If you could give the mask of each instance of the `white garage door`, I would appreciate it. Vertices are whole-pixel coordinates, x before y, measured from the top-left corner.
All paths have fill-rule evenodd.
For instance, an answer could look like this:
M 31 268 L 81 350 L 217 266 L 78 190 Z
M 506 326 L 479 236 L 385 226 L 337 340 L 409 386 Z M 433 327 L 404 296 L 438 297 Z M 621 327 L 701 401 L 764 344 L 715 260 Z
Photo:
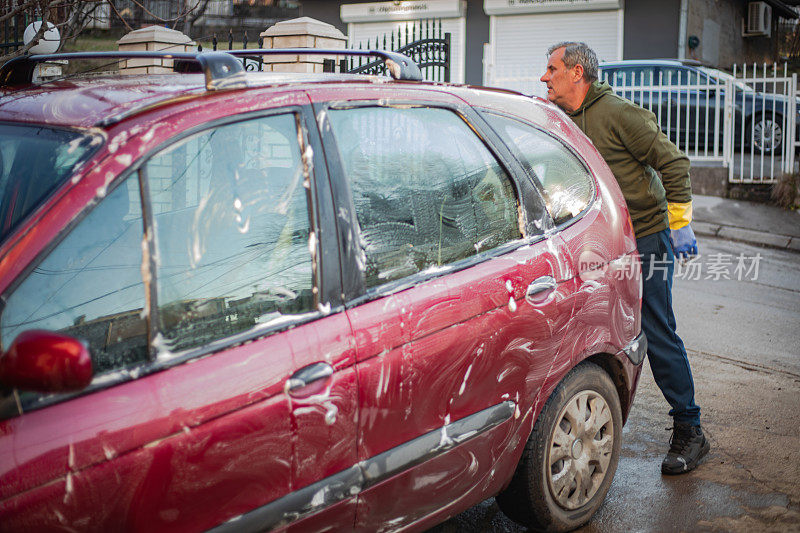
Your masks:
M 374 49 L 375 38 L 379 39 L 379 48 L 383 49 L 383 38 L 385 34 L 387 42 L 386 49 L 391 49 L 390 35 L 400 30 L 404 36 L 407 28 L 409 37 L 412 33 L 412 28 L 416 26 L 418 33 L 420 23 L 424 27 L 427 21 L 423 20 L 416 20 L 412 21 L 390 21 L 355 23 L 348 24 L 348 46 L 357 49 L 360 43 L 365 49 L 368 41 Z M 442 34 L 451 33 L 451 62 L 450 81 L 454 83 L 464 83 L 465 20 L 462 16 L 458 18 L 441 18 Z M 437 20 L 437 36 L 438 38 L 438 27 L 439 23 Z M 395 44 L 395 50 L 399 46 Z
M 546 91 L 539 79 L 544 73 L 547 62 L 546 53 L 549 46 L 558 42 L 572 40 L 585 42 L 596 51 L 600 62 L 622 59 L 622 41 L 623 21 L 622 10 L 492 16 L 490 24 L 490 65 L 488 69 L 486 84 L 515 90 L 544 97 Z

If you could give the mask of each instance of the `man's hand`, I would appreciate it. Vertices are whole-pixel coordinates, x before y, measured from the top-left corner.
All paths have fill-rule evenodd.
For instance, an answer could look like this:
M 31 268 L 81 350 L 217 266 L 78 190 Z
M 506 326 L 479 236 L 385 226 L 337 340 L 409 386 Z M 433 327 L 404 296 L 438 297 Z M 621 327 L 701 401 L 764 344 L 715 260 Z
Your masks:
M 688 258 L 698 254 L 697 242 L 693 231 L 688 223 L 686 226 L 676 230 L 670 230 L 670 242 L 672 246 L 673 252 L 678 258 Z

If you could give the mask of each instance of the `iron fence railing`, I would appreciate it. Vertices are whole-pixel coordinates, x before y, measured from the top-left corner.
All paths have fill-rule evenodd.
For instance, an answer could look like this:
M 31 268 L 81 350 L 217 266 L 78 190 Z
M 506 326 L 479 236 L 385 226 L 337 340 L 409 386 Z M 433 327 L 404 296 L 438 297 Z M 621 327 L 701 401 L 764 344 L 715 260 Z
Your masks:
M 732 75 L 713 69 L 702 71 L 661 66 L 656 77 L 653 69 L 637 74 L 620 69 L 603 73 L 603 77 L 617 93 L 654 113 L 662 130 L 695 163 L 719 163 L 728 168 L 728 180 L 732 183 L 775 183 L 781 174 L 794 172 L 798 119 L 796 75 L 789 75 L 786 66 L 752 64 L 734 68 Z
M 450 82 L 451 70 L 451 33 L 444 32 L 441 19 L 427 19 L 399 24 L 394 31 L 368 39 L 364 42 L 350 42 L 349 47 L 355 49 L 381 49 L 395 51 L 408 56 L 418 64 L 424 80 Z M 368 61 L 361 57 L 347 59 L 346 71 L 352 73 L 377 74 L 385 74 L 385 65 L 383 61 Z
M 253 57 L 240 58 L 246 71 L 261 71 L 263 66 L 263 59 L 260 55 Z M 227 50 L 233 50 L 235 40 L 233 30 L 230 28 L 226 37 L 227 45 Z M 243 31 L 241 40 L 242 44 L 242 49 L 247 49 L 250 41 L 247 31 Z M 212 50 L 216 51 L 220 50 L 220 44 L 216 34 L 211 37 L 212 46 Z M 259 49 L 263 48 L 263 37 L 259 36 L 256 42 L 257 46 L 253 48 Z M 203 51 L 202 45 L 197 46 L 198 51 Z
M 434 21 L 422 21 L 418 24 L 406 26 L 405 31 L 401 28 L 396 32 L 382 36 L 382 43 L 380 37 L 358 44 L 358 50 L 382 49 L 394 51 L 409 56 L 419 67 L 425 80 L 450 82 L 451 35 L 442 31 L 441 22 Z M 323 72 L 340 72 L 379 75 L 388 75 L 384 59 L 372 60 L 360 55 L 339 60 L 323 59 Z M 228 50 L 233 50 L 237 40 L 233 29 L 229 29 L 224 41 L 220 41 L 216 33 L 211 36 L 211 46 L 214 51 L 222 50 L 226 45 Z M 261 71 L 264 64 L 262 56 L 241 58 L 246 71 Z M 247 31 L 242 31 L 241 36 L 242 49 L 247 49 L 253 43 L 255 48 L 263 48 L 263 38 L 259 36 L 255 44 L 251 41 Z M 203 45 L 198 45 L 198 51 L 203 51 Z
M 33 20 L 32 16 L 26 13 L 21 13 L 3 21 L 0 27 L 1 34 L 0 35 L 0 56 L 3 56 L 24 47 L 23 37 L 24 31 L 28 24 Z
M 722 125 L 724 121 L 725 101 L 725 80 L 702 77 L 696 71 L 683 71 L 675 69 L 661 69 L 656 76 L 654 69 L 636 74 L 621 69 L 614 72 L 604 72 L 602 76 L 613 88 L 616 93 L 654 113 L 662 130 L 674 144 L 695 161 L 723 162 L 726 154 Z
M 765 63 L 759 65 L 753 64 L 733 67 L 729 117 L 725 127 L 730 129 L 731 142 L 729 148 L 729 182 L 734 183 L 773 183 L 778 181 L 781 173 L 794 173 L 798 134 L 797 75 L 788 73 L 787 64 L 781 69 L 775 64 L 770 66 Z M 743 114 L 750 115 L 742 120 L 736 120 Z
M 796 153 L 800 147 L 797 82 L 797 75 L 788 73 L 787 65 L 764 64 L 735 67 L 732 74 L 717 69 L 678 65 L 616 66 L 601 71 L 601 79 L 608 82 L 617 94 L 653 112 L 663 132 L 696 164 L 719 165 L 727 169 L 729 183 L 775 183 L 783 174 L 796 172 Z M 540 73 L 533 73 L 528 67 L 489 69 L 489 84 L 530 94 L 541 86 Z

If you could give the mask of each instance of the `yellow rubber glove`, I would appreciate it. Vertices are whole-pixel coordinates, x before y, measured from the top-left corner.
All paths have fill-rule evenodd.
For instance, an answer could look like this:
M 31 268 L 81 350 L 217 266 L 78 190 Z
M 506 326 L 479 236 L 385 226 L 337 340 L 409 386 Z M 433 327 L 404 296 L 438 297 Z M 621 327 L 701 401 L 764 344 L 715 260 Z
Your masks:
M 680 229 L 688 225 L 692 220 L 692 201 L 684 203 L 668 203 L 668 211 L 669 225 L 670 229 L 675 230 Z

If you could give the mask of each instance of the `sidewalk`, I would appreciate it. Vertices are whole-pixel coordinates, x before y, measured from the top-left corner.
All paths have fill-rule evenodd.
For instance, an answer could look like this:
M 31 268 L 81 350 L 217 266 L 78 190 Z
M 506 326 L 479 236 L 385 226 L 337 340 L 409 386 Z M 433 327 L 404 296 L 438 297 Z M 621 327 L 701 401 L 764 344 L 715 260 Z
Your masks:
M 692 227 L 696 234 L 717 237 L 759 245 L 791 250 L 800 252 L 800 211 L 786 210 L 773 206 L 738 200 L 733 200 L 711 196 L 693 195 L 693 218 Z

